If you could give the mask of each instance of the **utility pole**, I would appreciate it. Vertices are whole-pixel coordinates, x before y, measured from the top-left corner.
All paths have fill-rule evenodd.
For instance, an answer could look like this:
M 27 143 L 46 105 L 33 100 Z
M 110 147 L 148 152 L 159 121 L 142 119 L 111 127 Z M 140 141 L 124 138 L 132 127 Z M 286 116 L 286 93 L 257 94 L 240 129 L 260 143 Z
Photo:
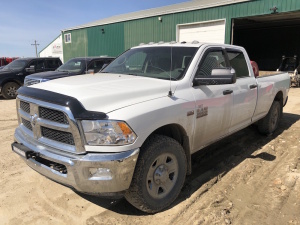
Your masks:
M 34 44 L 30 44 L 35 46 L 36 56 L 37 57 L 38 57 L 37 52 L 37 47 L 39 44 L 38 45 L 36 40 L 35 39 Z

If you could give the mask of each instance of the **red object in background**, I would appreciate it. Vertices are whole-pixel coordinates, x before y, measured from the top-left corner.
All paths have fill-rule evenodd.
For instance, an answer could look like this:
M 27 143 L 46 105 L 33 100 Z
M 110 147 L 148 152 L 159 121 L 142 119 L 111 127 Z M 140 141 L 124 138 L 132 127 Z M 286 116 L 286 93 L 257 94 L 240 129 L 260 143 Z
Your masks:
M 0 60 L 0 66 L 4 66 L 19 58 L 20 57 L 1 57 Z
M 259 76 L 259 68 L 256 62 L 254 61 L 250 61 L 251 63 L 252 69 L 253 67 L 254 76 L 257 77 Z

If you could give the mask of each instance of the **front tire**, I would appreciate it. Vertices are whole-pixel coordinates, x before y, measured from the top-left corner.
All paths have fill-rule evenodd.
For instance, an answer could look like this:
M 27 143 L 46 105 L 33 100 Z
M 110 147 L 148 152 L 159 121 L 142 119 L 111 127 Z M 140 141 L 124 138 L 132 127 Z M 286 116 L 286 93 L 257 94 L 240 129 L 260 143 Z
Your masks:
M 149 213 L 155 213 L 169 206 L 178 196 L 181 190 L 185 180 L 187 168 L 187 161 L 185 153 L 181 145 L 176 141 L 170 137 L 159 135 L 152 135 L 142 147 L 129 190 L 126 192 L 125 197 L 129 203 L 140 210 Z
M 278 126 L 282 113 L 282 106 L 279 101 L 274 101 L 272 104 L 270 109 L 268 113 L 264 118 L 259 121 L 258 122 L 258 128 L 260 132 L 260 133 L 268 135 L 272 134 L 276 129 Z
M 4 85 L 2 90 L 2 94 L 5 99 L 12 99 L 16 98 L 17 94 L 17 91 L 20 86 L 20 85 L 14 82 L 9 82 Z

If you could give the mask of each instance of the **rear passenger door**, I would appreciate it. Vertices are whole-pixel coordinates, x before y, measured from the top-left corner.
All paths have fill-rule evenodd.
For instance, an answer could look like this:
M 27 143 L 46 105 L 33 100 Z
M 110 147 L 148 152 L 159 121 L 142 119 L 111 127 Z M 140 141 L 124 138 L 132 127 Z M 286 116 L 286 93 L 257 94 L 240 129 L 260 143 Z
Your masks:
M 251 75 L 249 66 L 248 66 L 245 55 L 241 50 L 226 48 L 227 55 L 229 60 L 230 66 L 235 69 L 236 75 L 236 82 L 233 89 L 233 105 L 232 116 L 229 131 L 230 133 L 243 128 L 247 126 L 251 123 L 251 120 L 255 110 L 257 98 L 257 88 L 256 79 Z

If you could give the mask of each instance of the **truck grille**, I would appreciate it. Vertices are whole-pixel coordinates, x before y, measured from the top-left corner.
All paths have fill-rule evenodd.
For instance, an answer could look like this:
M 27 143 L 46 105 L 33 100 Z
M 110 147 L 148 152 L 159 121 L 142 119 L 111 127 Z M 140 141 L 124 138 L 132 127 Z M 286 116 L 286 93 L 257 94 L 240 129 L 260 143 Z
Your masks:
M 28 129 L 32 131 L 32 126 L 30 122 L 31 121 L 25 120 L 27 119 L 22 118 L 22 122 L 24 126 Z
M 41 130 L 42 136 L 48 138 L 52 140 L 61 142 L 66 144 L 73 145 L 75 144 L 74 141 L 73 137 L 71 133 L 55 130 L 44 127 L 41 127 Z
M 19 95 L 17 99 L 17 108 L 18 112 L 19 124 L 24 125 L 19 127 L 28 137 L 28 135 L 34 140 L 41 143 L 55 148 L 61 151 L 65 151 L 74 153 L 78 154 L 86 152 L 85 151 L 77 124 L 72 115 L 68 107 L 57 105 L 50 103 L 40 101 L 22 96 Z
M 24 86 L 29 86 L 35 84 L 40 83 L 40 80 L 39 79 L 35 79 L 25 78 Z
M 22 101 L 20 103 L 20 107 L 24 112 L 29 113 L 30 113 L 30 107 L 29 103 Z
M 64 124 L 68 124 L 68 122 L 65 114 L 62 112 L 55 110 L 47 108 L 41 107 L 39 107 L 39 109 L 40 117 L 44 119 L 48 119 L 48 120 Z

